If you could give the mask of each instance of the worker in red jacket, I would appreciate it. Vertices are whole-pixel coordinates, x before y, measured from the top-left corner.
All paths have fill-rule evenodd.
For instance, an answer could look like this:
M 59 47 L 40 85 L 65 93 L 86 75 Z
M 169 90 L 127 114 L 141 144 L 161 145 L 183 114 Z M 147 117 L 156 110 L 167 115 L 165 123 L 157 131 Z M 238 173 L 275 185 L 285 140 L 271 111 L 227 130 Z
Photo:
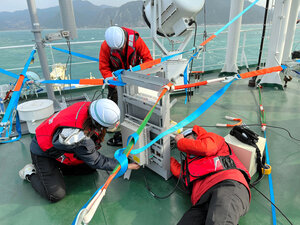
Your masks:
M 102 43 L 99 56 L 99 69 L 104 79 L 105 78 L 112 77 L 112 72 L 121 69 L 129 69 L 134 66 L 153 60 L 150 51 L 143 40 L 137 32 L 131 29 L 123 27 L 113 26 L 107 29 L 105 33 L 105 41 Z M 115 86 L 110 85 L 108 88 L 108 98 L 112 100 L 118 105 L 118 100 L 117 91 Z
M 193 205 L 183 216 L 179 222 L 178 225 L 205 224 L 238 224 L 239 218 L 247 213 L 249 208 L 251 195 L 248 183 L 251 179 L 247 170 L 230 149 L 229 145 L 225 142 L 224 138 L 214 133 L 208 132 L 203 128 L 195 125 L 187 135 L 180 134 L 176 135 L 175 139 L 179 151 L 186 153 L 186 157 L 183 164 L 182 171 L 180 163 L 171 156 L 171 172 L 178 178 L 180 175 L 186 186 L 192 189 L 191 200 Z
M 105 35 L 105 41 L 102 43 L 99 56 L 99 69 L 103 77 L 104 78 L 113 77 L 112 73 L 117 70 L 122 69 L 126 70 L 134 66 L 153 60 L 150 51 L 140 36 L 137 32 L 133 30 L 128 28 L 115 26 L 111 26 L 106 30 Z M 117 88 L 112 85 L 108 85 L 108 94 L 107 98 L 113 101 L 118 105 L 118 99 Z M 107 144 L 114 146 L 122 146 L 122 138 L 120 132 L 116 132 L 112 138 L 108 140 Z M 116 130 L 116 126 L 114 129 L 108 130 L 108 132 L 113 132 Z
M 34 190 L 44 198 L 52 202 L 57 202 L 64 198 L 66 194 L 66 188 L 64 180 L 64 176 L 69 175 L 82 175 L 92 173 L 97 169 L 106 170 L 112 170 L 119 164 L 116 159 L 107 157 L 98 151 L 100 148 L 108 127 L 114 126 L 120 118 L 120 110 L 114 102 L 108 99 L 99 99 L 92 102 L 78 102 L 52 115 L 36 128 L 36 133 L 32 140 L 30 147 L 32 162 L 19 171 L 19 174 L 22 179 L 30 182 Z M 139 165 L 130 162 L 127 169 L 138 169 Z

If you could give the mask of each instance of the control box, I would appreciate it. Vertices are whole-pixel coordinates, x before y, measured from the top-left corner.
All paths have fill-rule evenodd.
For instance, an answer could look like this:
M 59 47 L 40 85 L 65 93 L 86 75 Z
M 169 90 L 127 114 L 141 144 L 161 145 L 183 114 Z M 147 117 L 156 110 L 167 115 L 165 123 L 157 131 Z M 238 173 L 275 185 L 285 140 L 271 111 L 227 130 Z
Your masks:
M 256 148 L 247 144 L 243 143 L 233 136 L 229 134 L 228 135 L 224 137 L 226 142 L 228 143 L 230 147 L 238 158 L 246 168 L 249 172 L 251 177 L 257 172 L 256 157 Z M 262 157 L 264 152 L 265 147 L 266 139 L 262 137 L 259 137 L 258 141 L 256 144 L 260 151 Z
M 130 120 L 126 117 L 123 122 L 120 124 L 122 137 L 122 141 L 123 147 L 127 147 L 127 140 L 130 135 L 136 132 L 140 124 L 133 122 L 135 121 Z M 145 146 L 146 144 L 150 142 L 149 127 L 146 126 L 142 131 L 137 142 L 134 146 L 133 149 L 138 149 Z M 132 155 L 134 154 L 130 154 L 129 157 L 131 160 L 142 166 L 148 164 L 148 160 L 149 158 L 148 153 L 148 149 L 138 154 Z

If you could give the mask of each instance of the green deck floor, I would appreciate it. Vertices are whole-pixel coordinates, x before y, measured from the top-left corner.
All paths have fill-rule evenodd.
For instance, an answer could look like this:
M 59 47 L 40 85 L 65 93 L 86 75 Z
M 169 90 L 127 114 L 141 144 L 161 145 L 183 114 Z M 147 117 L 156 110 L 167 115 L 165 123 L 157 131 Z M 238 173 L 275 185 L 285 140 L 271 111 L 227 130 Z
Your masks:
M 7 225 L 19 224 L 24 225 L 62 225 L 71 224 L 76 214 L 98 188 L 104 183 L 108 176 L 107 172 L 101 170 L 89 176 L 74 176 L 66 177 L 67 195 L 64 199 L 57 203 L 49 203 L 36 194 L 29 183 L 20 179 L 17 172 L 26 164 L 30 162 L 29 146 L 31 139 L 31 135 L 24 135 L 21 140 L 13 143 L 0 145 L 0 197 L 0 225 Z M 172 225 L 177 223 L 183 214 L 191 205 L 189 196 L 178 190 L 166 200 L 159 200 L 152 197 L 146 189 L 144 181 L 145 176 L 154 192 L 161 195 L 168 194 L 176 184 L 176 180 L 172 178 L 167 181 L 146 168 L 132 172 L 130 181 L 120 178 L 112 182 L 93 219 L 90 224 L 117 225 Z M 294 224 L 300 224 L 300 142 L 291 139 L 286 132 L 278 129 L 268 128 L 267 133 L 267 141 L 272 169 L 272 175 L 276 204 Z M 193 124 L 213 126 L 217 123 L 225 123 L 224 115 L 242 118 L 246 124 L 259 124 L 258 101 L 258 90 L 247 87 L 248 81 L 241 80 L 235 82 L 223 96 L 199 118 Z M 300 139 L 299 127 L 300 123 L 300 84 L 295 78 L 284 92 L 268 89 L 263 90 L 263 101 L 267 120 L 267 124 L 287 128 L 296 138 Z M 204 86 L 197 89 L 189 104 L 184 104 L 185 96 L 176 96 L 178 101 L 171 111 L 172 120 L 180 121 L 196 109 L 217 90 L 225 84 L 215 84 L 210 86 Z M 246 216 L 241 218 L 239 225 L 272 224 L 272 217 L 270 204 L 256 191 L 252 189 L 252 199 L 250 209 Z M 269 183 L 266 176 L 257 186 L 259 190 L 269 197 Z M 224 136 L 229 133 L 229 129 L 225 128 L 208 127 L 206 129 Z M 101 151 L 108 156 L 112 156 L 116 149 L 104 145 Z M 277 224 L 289 224 L 280 213 L 276 211 L 277 219 Z M 260 127 L 250 127 L 254 131 L 263 135 L 260 131 Z M 177 156 L 175 148 L 171 154 Z M 108 134 L 106 140 L 113 135 Z

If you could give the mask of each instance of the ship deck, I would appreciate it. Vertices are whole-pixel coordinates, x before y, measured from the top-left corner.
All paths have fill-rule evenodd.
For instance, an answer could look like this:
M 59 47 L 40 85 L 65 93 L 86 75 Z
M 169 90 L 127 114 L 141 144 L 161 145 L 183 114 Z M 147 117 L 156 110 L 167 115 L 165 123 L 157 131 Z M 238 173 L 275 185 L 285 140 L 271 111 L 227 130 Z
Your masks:
M 64 199 L 56 203 L 50 203 L 42 198 L 34 191 L 29 183 L 20 179 L 17 172 L 26 164 L 31 162 L 29 146 L 32 135 L 24 135 L 20 141 L 0 145 L 0 169 L 1 173 L 0 184 L 1 195 L 0 200 L 0 224 L 5 225 L 19 224 L 26 225 L 42 224 L 47 225 L 62 225 L 71 224 L 77 213 L 99 187 L 105 182 L 109 175 L 106 171 L 98 171 L 90 175 L 80 176 L 65 176 L 67 194 Z M 177 180 L 172 177 L 168 181 L 146 168 L 142 168 L 132 173 L 129 181 L 119 178 L 113 181 L 109 187 L 107 192 L 90 224 L 121 225 L 148 225 L 159 224 L 170 225 L 176 224 L 184 213 L 191 205 L 189 195 L 178 189 L 168 198 L 162 200 L 154 198 L 148 191 L 145 185 L 145 177 L 153 192 L 159 195 L 167 195 L 176 184 Z M 290 138 L 285 130 L 269 127 L 266 132 L 268 150 L 272 169 L 272 175 L 275 203 L 278 208 L 295 224 L 300 224 L 300 194 L 299 190 L 300 184 L 300 142 Z M 222 97 L 193 123 L 203 126 L 209 131 L 226 137 L 231 129 L 214 127 L 216 123 L 224 123 L 229 122 L 224 119 L 225 115 L 241 118 L 245 124 L 260 124 L 260 118 L 258 104 L 258 89 L 250 88 L 247 80 L 238 80 L 232 84 Z M 293 79 L 284 91 L 267 88 L 263 88 L 263 103 L 266 115 L 267 124 L 288 129 L 294 137 L 300 139 L 299 131 L 300 117 L 300 103 L 299 99 L 300 85 L 297 79 Z M 171 110 L 171 119 L 178 122 L 183 119 L 197 108 L 214 93 L 222 87 L 222 83 L 196 88 L 190 102 L 184 105 L 185 95 L 175 95 L 171 98 L 177 98 L 177 102 Z M 272 215 L 270 203 L 256 190 L 252 189 L 252 196 L 250 209 L 248 213 L 240 219 L 239 225 L 272 224 Z M 269 198 L 269 182 L 266 175 L 256 187 Z M 117 148 L 104 145 L 100 151 L 104 154 L 112 157 Z M 276 210 L 277 224 L 288 224 L 287 220 Z M 250 126 L 252 130 L 263 136 L 259 126 Z M 171 154 L 178 158 L 177 149 L 172 149 Z M 212 74 L 204 76 L 204 80 L 213 78 Z M 108 134 L 104 140 L 108 140 L 114 134 Z

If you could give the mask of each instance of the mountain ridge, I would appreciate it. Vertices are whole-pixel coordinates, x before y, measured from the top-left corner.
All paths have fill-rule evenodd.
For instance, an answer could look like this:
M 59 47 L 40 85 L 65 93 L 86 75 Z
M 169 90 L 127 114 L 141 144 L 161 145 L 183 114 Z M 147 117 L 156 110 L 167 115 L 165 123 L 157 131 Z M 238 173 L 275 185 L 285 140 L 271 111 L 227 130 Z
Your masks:
M 143 19 L 142 12 L 143 1 L 138 1 L 128 2 L 119 7 L 114 7 L 106 5 L 97 6 L 88 1 L 78 0 L 74 0 L 73 5 L 77 28 L 105 28 L 113 24 L 118 24 L 119 26 L 136 27 L 140 27 L 147 26 Z M 208 25 L 225 24 L 229 21 L 230 7 L 230 0 L 210 0 L 206 2 L 206 20 Z M 0 30 L 14 30 L 31 29 L 30 16 L 28 10 L 20 10 L 13 12 L 0 12 Z M 42 29 L 62 29 L 59 6 L 44 9 L 37 9 L 37 13 Z M 245 24 L 252 24 L 263 23 L 264 8 L 256 5 L 243 16 L 242 22 Z M 203 24 L 204 18 L 204 9 L 197 16 L 198 25 Z M 245 0 L 244 8 L 251 4 L 249 1 Z

